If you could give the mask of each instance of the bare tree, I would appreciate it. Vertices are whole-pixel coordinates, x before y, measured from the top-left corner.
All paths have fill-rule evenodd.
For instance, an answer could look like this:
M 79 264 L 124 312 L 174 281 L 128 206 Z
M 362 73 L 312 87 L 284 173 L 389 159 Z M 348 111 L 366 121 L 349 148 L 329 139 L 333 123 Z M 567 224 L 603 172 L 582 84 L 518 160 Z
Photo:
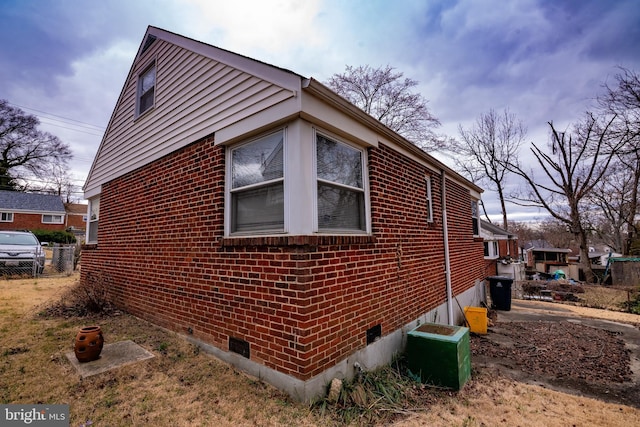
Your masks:
M 428 151 L 435 151 L 443 148 L 445 143 L 443 138 L 438 137 L 434 131 L 440 124 L 439 120 L 432 115 L 427 105 L 428 101 L 421 95 L 412 91 L 419 84 L 415 80 L 403 77 L 403 73 L 395 71 L 394 67 L 374 68 L 367 65 L 358 67 L 346 66 L 344 74 L 336 73 L 325 83 L 334 91 L 370 115 L 415 144 Z
M 508 164 L 510 170 L 524 179 L 529 190 L 528 194 L 518 197 L 522 204 L 544 208 L 552 217 L 566 225 L 580 246 L 580 262 L 588 282 L 594 281 L 594 276 L 588 257 L 588 228 L 584 215 L 587 210 L 584 205 L 587 197 L 599 181 L 603 178 L 616 154 L 618 146 L 610 147 L 608 137 L 613 118 L 602 124 L 591 114 L 587 114 L 585 121 L 576 126 L 572 134 L 557 131 L 550 121 L 551 135 L 548 151 L 542 149 L 532 142 L 531 150 L 536 164 L 544 174 L 542 178 L 534 176 L 533 170 L 517 162 Z
M 551 248 L 575 249 L 578 245 L 574 239 L 574 235 L 570 233 L 566 224 L 552 217 L 546 217 L 538 223 L 533 224 L 525 222 L 520 222 L 510 221 L 509 230 L 518 236 L 518 241 L 521 246 L 525 246 L 528 243 L 533 243 L 536 247 Z
M 640 75 L 634 71 L 620 67 L 620 72 L 615 75 L 615 85 L 604 84 L 605 93 L 597 99 L 601 114 L 615 117 L 610 130 L 614 138 L 625 141 L 623 146 L 617 153 L 617 171 L 619 175 L 613 186 L 605 185 L 598 188 L 597 201 L 611 219 L 616 218 L 614 228 L 626 234 L 619 249 L 625 254 L 629 253 L 630 245 L 639 231 L 634 217 L 639 213 L 640 169 Z M 620 180 L 625 180 L 622 186 Z
M 615 158 L 610 165 L 609 170 L 596 185 L 588 198 L 592 208 L 586 217 L 590 227 L 595 232 L 602 242 L 617 252 L 628 254 L 630 244 L 636 225 L 629 220 L 634 218 L 637 207 L 637 197 L 633 197 L 638 191 L 637 184 L 636 171 L 630 171 L 628 167 Z
M 61 197 L 65 203 L 71 203 L 72 196 L 79 187 L 73 183 L 73 180 L 65 164 L 61 164 L 56 162 L 49 165 L 46 183 L 43 190 L 57 195 Z
M 449 149 L 455 154 L 454 159 L 455 167 L 474 181 L 479 181 L 486 184 L 486 188 L 497 192 L 501 207 L 503 229 L 508 229 L 505 188 L 508 171 L 507 164 L 515 162 L 520 148 L 525 139 L 527 131 L 523 123 L 512 113 L 507 108 L 500 114 L 492 109 L 487 113 L 481 114 L 472 128 L 466 131 L 463 126 L 459 126 L 460 141 L 453 141 Z
M 0 189 L 11 190 L 17 189 L 19 179 L 28 179 L 30 176 L 41 179 L 51 163 L 63 164 L 72 157 L 69 146 L 61 141 L 55 135 L 37 130 L 39 123 L 37 117 L 27 114 L 20 109 L 10 106 L 6 100 L 0 100 Z

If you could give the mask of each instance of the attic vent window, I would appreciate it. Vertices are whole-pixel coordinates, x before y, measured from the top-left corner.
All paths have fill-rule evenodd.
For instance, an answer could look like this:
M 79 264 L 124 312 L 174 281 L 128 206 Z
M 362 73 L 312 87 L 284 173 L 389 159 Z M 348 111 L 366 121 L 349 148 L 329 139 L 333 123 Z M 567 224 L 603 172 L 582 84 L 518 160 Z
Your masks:
M 145 52 L 155 41 L 157 39 L 156 37 L 152 35 L 148 35 L 142 48 L 141 53 L 141 54 Z
M 138 115 L 143 114 L 154 106 L 154 100 L 156 77 L 156 69 L 155 64 L 145 70 L 145 72 L 140 75 L 138 81 Z

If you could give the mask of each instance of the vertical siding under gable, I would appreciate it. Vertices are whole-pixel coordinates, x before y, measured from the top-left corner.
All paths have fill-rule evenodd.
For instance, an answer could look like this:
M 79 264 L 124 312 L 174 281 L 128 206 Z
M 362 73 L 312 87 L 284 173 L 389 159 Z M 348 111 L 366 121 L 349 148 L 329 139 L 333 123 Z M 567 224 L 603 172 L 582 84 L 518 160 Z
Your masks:
M 136 169 L 235 122 L 295 96 L 295 91 L 290 88 L 284 88 L 258 78 L 250 74 L 162 40 L 157 40 L 134 66 L 124 88 L 92 169 L 86 188 L 90 190 L 114 178 Z M 155 61 L 156 65 L 155 107 L 139 117 L 135 117 L 137 90 L 137 76 Z

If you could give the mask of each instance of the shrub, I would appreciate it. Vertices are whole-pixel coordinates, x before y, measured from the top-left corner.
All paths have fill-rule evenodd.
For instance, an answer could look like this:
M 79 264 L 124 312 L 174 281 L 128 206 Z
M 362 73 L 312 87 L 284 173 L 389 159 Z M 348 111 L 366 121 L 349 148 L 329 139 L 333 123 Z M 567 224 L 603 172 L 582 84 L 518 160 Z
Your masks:
M 40 242 L 56 243 L 65 244 L 71 244 L 76 243 L 76 238 L 72 233 L 65 231 L 39 230 L 32 230 L 33 234 L 37 237 Z
M 636 294 L 634 298 L 630 298 L 629 300 L 622 303 L 621 305 L 624 311 L 626 311 L 633 314 L 637 314 L 640 315 L 640 292 Z
M 93 275 L 89 274 L 85 283 L 78 282 L 64 293 L 58 301 L 51 303 L 39 315 L 57 317 L 83 317 L 97 314 L 106 315 L 112 315 L 119 312 L 111 302 L 109 295 L 107 282 L 100 280 L 100 276 Z

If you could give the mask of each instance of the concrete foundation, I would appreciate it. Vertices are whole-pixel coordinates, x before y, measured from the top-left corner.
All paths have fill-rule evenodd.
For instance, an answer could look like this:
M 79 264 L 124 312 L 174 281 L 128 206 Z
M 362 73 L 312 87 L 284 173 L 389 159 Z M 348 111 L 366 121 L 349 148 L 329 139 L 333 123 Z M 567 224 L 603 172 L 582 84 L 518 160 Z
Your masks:
M 304 381 L 269 368 L 234 353 L 225 351 L 189 336 L 184 336 L 188 341 L 200 347 L 205 351 L 245 372 L 286 392 L 297 401 L 310 402 L 325 396 L 333 378 L 352 379 L 357 370 L 372 370 L 390 363 L 396 356 L 402 354 L 405 348 L 408 332 L 424 323 L 435 323 L 446 324 L 448 316 L 446 302 L 434 309 L 423 315 L 401 328 L 379 339 L 311 379 Z M 454 318 L 458 326 L 464 323 L 464 317 L 463 310 L 464 306 L 479 306 L 482 301 L 486 301 L 484 282 L 478 280 L 474 287 L 455 297 L 453 304 Z

